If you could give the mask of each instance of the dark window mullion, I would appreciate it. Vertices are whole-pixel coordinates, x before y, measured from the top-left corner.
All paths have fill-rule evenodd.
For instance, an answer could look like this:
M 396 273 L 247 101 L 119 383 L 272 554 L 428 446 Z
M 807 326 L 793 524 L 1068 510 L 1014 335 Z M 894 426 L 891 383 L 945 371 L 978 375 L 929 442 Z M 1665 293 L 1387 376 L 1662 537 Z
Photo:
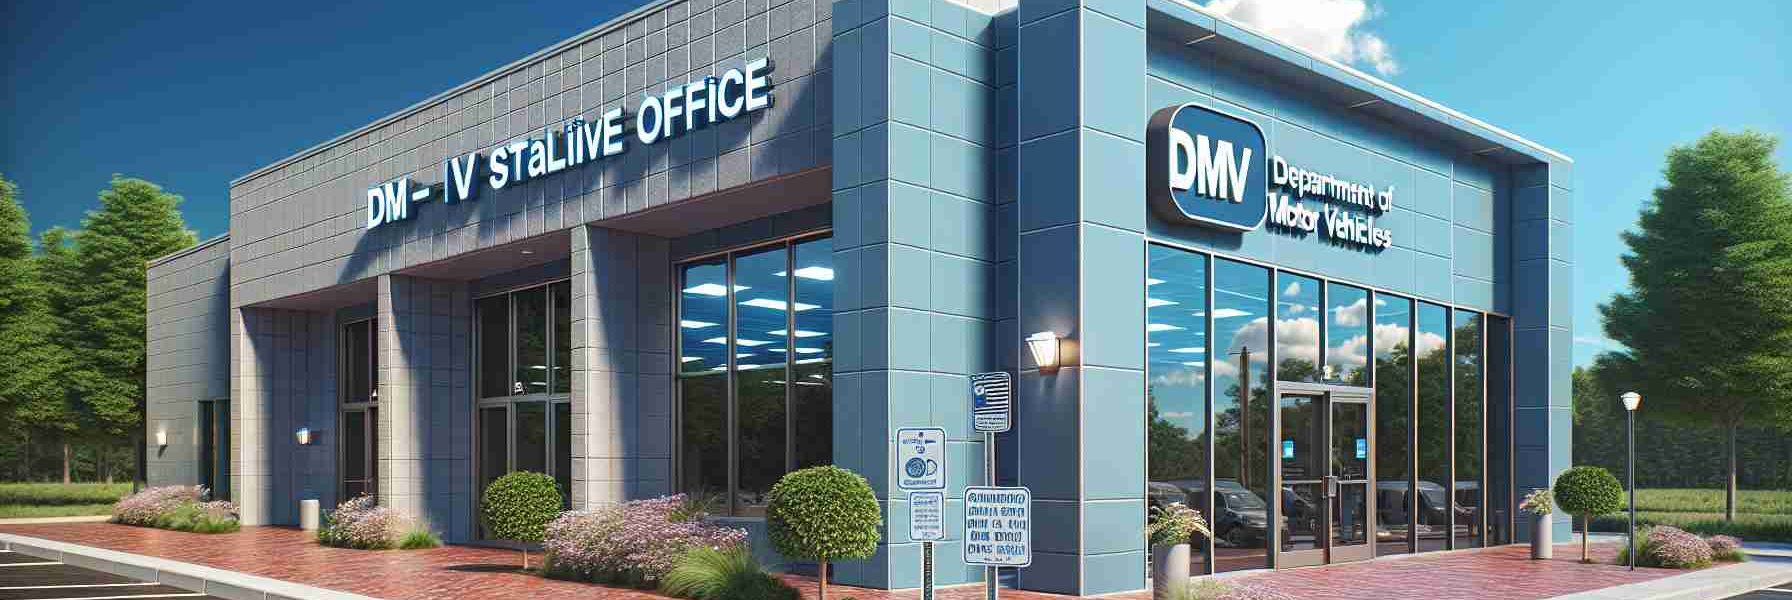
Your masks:
M 737 328 L 738 315 L 735 290 L 736 256 L 733 252 L 726 254 L 724 262 L 724 278 L 726 305 L 726 362 L 725 419 L 724 423 L 727 466 L 726 491 L 728 498 L 726 508 L 730 516 L 739 514 L 738 422 L 737 389 L 738 385 Z
M 794 422 L 796 413 L 793 400 L 795 384 L 794 362 L 796 355 L 796 321 L 795 316 L 797 304 L 796 285 L 797 280 L 794 253 L 795 247 L 793 243 L 786 243 L 784 250 L 786 259 L 786 281 L 787 285 L 785 343 L 786 358 L 784 362 L 785 376 L 784 380 L 785 428 L 784 434 L 785 448 L 785 473 L 795 469 L 795 448 L 796 440 Z

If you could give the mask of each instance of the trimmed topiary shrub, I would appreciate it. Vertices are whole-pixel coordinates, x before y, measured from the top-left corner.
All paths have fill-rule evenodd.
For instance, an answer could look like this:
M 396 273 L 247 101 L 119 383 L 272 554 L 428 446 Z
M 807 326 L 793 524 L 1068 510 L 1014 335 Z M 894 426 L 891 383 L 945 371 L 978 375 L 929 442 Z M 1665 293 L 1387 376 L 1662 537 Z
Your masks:
M 539 543 L 543 541 L 547 525 L 561 514 L 562 497 L 556 481 L 547 474 L 525 471 L 516 471 L 500 477 L 487 487 L 481 498 L 481 516 L 487 532 L 493 538 L 526 543 Z M 528 552 L 526 546 L 523 551 L 523 568 L 528 570 Z
M 800 593 L 781 580 L 763 571 L 748 549 L 741 547 L 726 549 L 700 547 L 692 549 L 682 556 L 661 582 L 660 591 L 672 596 L 697 600 L 800 600 Z
M 1623 488 L 1612 474 L 1603 468 L 1591 466 L 1578 466 L 1570 469 L 1558 477 L 1552 487 L 1552 491 L 1556 505 L 1570 514 L 1582 517 L 1582 563 L 1590 562 L 1587 539 L 1589 524 L 1593 517 L 1614 512 L 1621 506 Z
M 776 549 L 786 557 L 819 561 L 820 600 L 827 600 L 828 563 L 834 559 L 867 559 L 875 552 L 882 523 L 880 509 L 872 489 L 862 476 L 836 466 L 829 465 L 806 468 L 786 474 L 771 490 L 767 513 L 768 533 Z

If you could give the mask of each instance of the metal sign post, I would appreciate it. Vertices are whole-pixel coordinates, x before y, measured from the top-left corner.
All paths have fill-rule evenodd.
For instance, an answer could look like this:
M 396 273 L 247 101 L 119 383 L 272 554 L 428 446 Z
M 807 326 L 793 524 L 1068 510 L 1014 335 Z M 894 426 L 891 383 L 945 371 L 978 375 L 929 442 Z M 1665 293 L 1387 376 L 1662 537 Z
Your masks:
M 1011 374 L 1003 371 L 976 374 L 971 376 L 971 391 L 973 426 L 974 430 L 983 433 L 985 464 L 985 486 L 993 487 L 997 484 L 995 433 L 1010 431 L 1012 424 L 1012 413 L 1013 386 Z M 991 565 L 986 568 L 987 599 L 996 600 L 999 594 L 999 566 Z M 969 513 L 967 508 L 967 549 L 969 545 Z M 970 488 L 967 488 L 967 507 Z
M 899 489 L 909 491 L 910 521 L 910 538 L 922 542 L 922 583 L 924 600 L 932 600 L 934 588 L 932 549 L 933 542 L 944 538 L 944 490 L 947 485 L 947 438 L 943 428 L 930 427 L 926 428 L 900 428 L 896 430 L 897 451 L 893 456 Z
M 933 558 L 933 543 L 944 538 L 945 528 L 944 520 L 945 494 L 941 491 L 913 491 L 909 493 L 910 517 L 910 535 L 912 540 L 922 542 L 922 600 L 932 600 L 934 595 Z

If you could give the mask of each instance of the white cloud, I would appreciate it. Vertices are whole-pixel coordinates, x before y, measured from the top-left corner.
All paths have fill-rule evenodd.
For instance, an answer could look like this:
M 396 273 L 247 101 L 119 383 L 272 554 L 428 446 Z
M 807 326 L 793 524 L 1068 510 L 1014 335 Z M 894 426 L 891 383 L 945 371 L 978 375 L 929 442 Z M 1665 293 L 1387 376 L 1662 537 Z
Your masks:
M 1387 42 L 1375 34 L 1364 30 L 1366 23 L 1376 17 L 1379 10 L 1364 0 L 1208 0 L 1207 9 L 1278 39 L 1336 61 L 1366 65 L 1382 76 L 1397 74 L 1399 67 Z
M 1334 307 L 1333 323 L 1338 326 L 1349 327 L 1357 327 L 1363 325 L 1367 316 L 1367 298 L 1359 298 L 1350 304 L 1342 307 Z

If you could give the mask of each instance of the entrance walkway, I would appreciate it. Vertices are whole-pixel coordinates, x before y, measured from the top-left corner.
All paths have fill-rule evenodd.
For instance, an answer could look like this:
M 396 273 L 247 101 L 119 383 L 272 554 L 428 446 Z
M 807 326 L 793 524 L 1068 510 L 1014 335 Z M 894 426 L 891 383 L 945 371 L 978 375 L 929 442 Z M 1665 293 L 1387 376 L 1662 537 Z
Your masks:
M 394 599 L 511 598 L 630 600 L 664 600 L 656 594 L 547 579 L 514 572 L 521 555 L 507 550 L 459 546 L 420 551 L 363 551 L 321 547 L 308 534 L 285 528 L 253 527 L 231 534 L 204 535 L 99 523 L 0 525 L 0 532 L 191 563 L 370 596 Z M 1264 592 L 1254 597 L 1304 599 L 1376 600 L 1421 597 L 1427 600 L 1474 599 L 1537 599 L 1666 577 L 1680 572 L 1654 569 L 1627 570 L 1610 564 L 1579 565 L 1579 546 L 1562 545 L 1553 561 L 1529 561 L 1527 548 L 1520 546 L 1379 560 L 1370 562 L 1231 576 L 1224 580 Z M 835 598 L 854 596 L 860 600 L 918 599 L 919 593 L 838 588 Z M 980 585 L 941 589 L 941 600 L 971 600 L 983 597 Z M 1002 597 L 1012 600 L 1063 600 L 1063 596 L 1004 590 Z M 1615 555 L 1615 544 L 1595 544 L 1595 557 L 1607 563 Z M 792 582 L 812 597 L 813 580 L 791 576 Z M 1149 599 L 1149 593 L 1139 592 L 1109 597 L 1131 600 Z

